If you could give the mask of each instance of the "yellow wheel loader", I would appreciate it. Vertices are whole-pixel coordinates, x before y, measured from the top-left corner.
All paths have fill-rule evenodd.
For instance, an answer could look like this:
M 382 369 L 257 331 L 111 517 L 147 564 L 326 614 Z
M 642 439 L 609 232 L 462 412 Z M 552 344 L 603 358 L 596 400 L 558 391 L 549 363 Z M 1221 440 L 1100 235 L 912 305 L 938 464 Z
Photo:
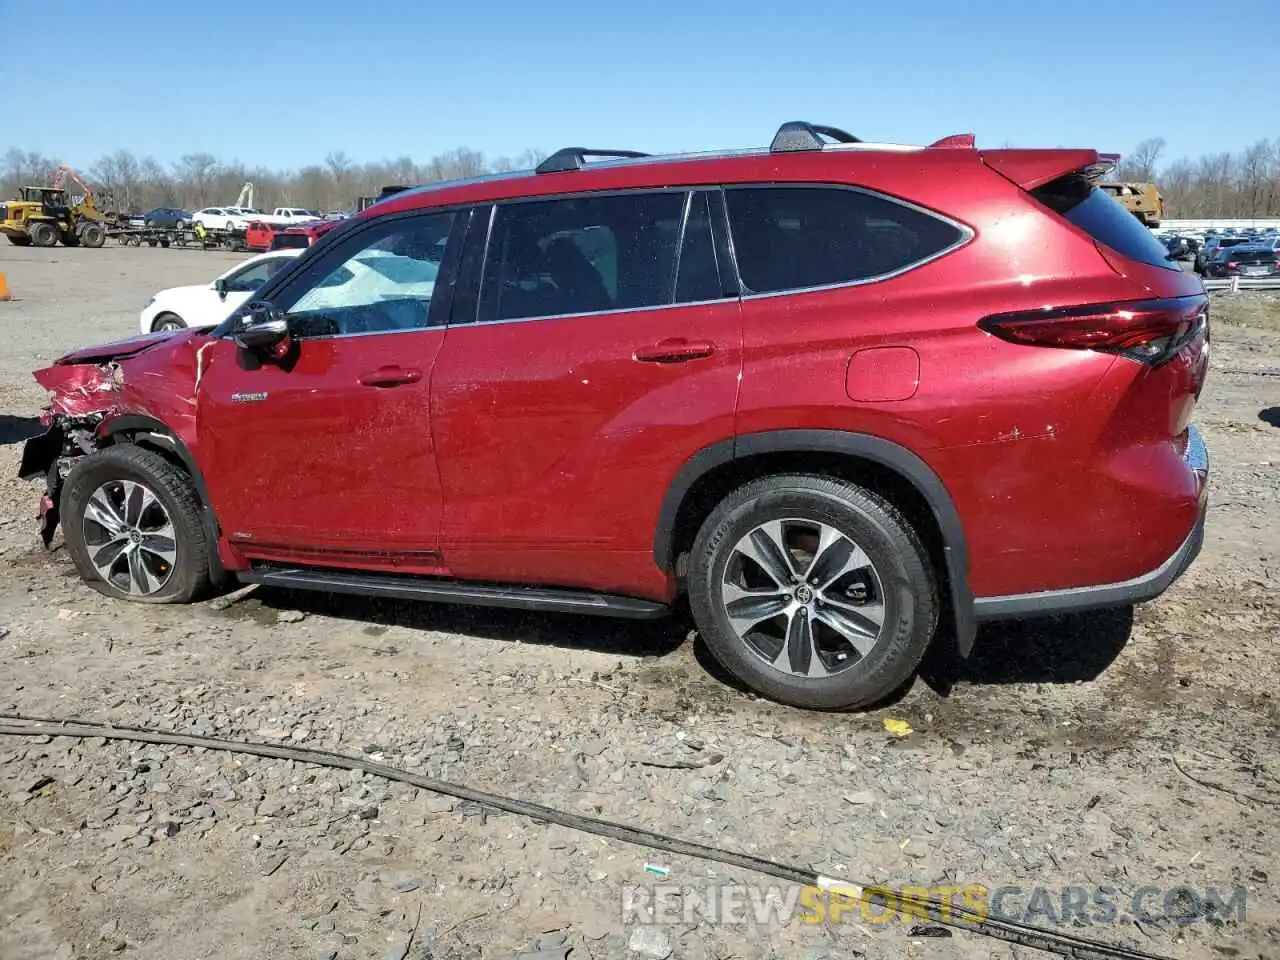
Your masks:
M 101 247 L 106 238 L 105 214 L 97 207 L 93 191 L 68 168 L 61 167 L 55 174 L 53 187 L 31 186 L 21 187 L 17 198 L 0 204 L 0 230 L 13 245 L 47 247 L 54 246 L 60 241 L 67 246 Z M 69 203 L 63 180 L 67 175 L 84 190 L 82 196 Z

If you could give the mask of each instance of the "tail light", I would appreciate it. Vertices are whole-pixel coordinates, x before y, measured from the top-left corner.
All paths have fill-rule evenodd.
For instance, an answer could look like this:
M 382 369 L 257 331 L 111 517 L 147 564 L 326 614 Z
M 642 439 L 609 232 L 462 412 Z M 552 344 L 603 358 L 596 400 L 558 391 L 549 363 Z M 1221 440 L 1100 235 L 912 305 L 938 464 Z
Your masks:
M 1179 298 L 1120 302 L 1026 311 L 987 316 L 979 322 L 979 327 L 990 334 L 1011 343 L 1032 346 L 1090 350 L 1120 354 L 1149 365 L 1156 365 L 1169 359 L 1207 324 L 1208 308 L 1207 296 L 1199 295 Z
M 1240 268 L 1240 262 L 1232 260 L 1226 263 L 1225 268 L 1229 271 L 1238 271 Z

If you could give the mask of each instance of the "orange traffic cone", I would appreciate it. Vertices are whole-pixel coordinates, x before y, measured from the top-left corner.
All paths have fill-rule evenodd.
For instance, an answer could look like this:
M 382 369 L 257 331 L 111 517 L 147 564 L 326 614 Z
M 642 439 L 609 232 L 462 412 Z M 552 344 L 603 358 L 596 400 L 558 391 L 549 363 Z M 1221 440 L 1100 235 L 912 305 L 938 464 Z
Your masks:
M 6 277 L 3 273 L 0 273 L 0 301 L 8 301 L 13 299 L 12 294 L 9 288 Z

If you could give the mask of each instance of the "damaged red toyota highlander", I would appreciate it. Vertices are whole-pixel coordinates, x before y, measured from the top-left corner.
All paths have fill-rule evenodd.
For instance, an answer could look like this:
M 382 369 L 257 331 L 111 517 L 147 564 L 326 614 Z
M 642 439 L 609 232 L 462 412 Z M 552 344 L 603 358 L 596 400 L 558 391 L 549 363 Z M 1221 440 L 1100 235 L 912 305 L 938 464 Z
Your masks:
M 46 538 L 60 519 L 69 551 L 85 580 L 112 598 L 183 603 L 228 580 L 341 592 L 636 617 L 660 616 L 683 594 L 713 654 L 753 690 L 787 703 L 831 709 L 875 702 L 909 678 L 936 634 L 946 630 L 967 653 L 979 621 L 1135 603 L 1158 595 L 1193 561 L 1202 539 L 1208 457 L 1190 418 L 1206 375 L 1209 332 L 1204 288 L 1094 182 L 1117 159 L 1089 149 L 979 149 L 964 135 L 919 148 L 863 143 L 835 128 L 786 123 L 767 150 L 676 158 L 565 148 L 531 171 L 398 192 L 327 235 L 217 328 L 146 337 L 72 353 L 35 376 L 51 393 L 47 433 L 27 444 L 21 474 L 48 480 L 42 513 Z

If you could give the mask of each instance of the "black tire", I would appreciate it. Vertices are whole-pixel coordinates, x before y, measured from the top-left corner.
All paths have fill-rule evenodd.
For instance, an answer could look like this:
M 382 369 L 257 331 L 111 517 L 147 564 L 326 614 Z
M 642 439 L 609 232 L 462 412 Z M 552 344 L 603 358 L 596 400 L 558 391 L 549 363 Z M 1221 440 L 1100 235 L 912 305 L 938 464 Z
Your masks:
M 59 231 L 53 224 L 46 221 L 38 221 L 28 226 L 28 234 L 33 245 L 39 247 L 51 247 L 57 244 L 59 236 Z
M 154 237 L 146 239 L 148 246 L 152 247 L 156 247 L 158 241 Z
M 108 597 L 154 603 L 186 603 L 200 596 L 209 587 L 208 544 L 201 518 L 201 508 L 197 495 L 188 475 L 158 454 L 132 444 L 119 444 L 85 457 L 76 464 L 66 479 L 60 499 L 60 512 L 68 551 L 85 582 Z M 174 529 L 175 554 L 173 563 L 162 586 L 152 594 L 133 595 L 101 576 L 91 560 L 85 534 L 85 513 L 88 500 L 103 485 L 119 481 L 130 481 L 143 484 L 157 497 Z
M 157 332 L 165 330 L 178 330 L 187 328 L 185 322 L 178 314 L 170 312 L 165 312 L 156 316 L 152 325 L 152 331 Z
M 10 244 L 17 246 L 24 247 L 31 245 L 31 240 L 29 236 L 20 236 L 9 234 L 5 234 Z
M 86 224 L 80 229 L 79 240 L 85 247 L 92 248 L 100 248 L 104 243 L 106 236 L 106 232 L 104 228 L 101 224 L 95 222 L 91 222 Z
M 727 496 L 703 523 L 691 552 L 688 584 L 690 606 L 701 634 L 718 662 L 750 688 L 778 702 L 811 709 L 847 709 L 871 704 L 891 694 L 912 676 L 932 640 L 938 617 L 937 587 L 926 549 L 917 533 L 894 506 L 880 496 L 846 481 L 811 475 L 779 475 L 755 480 Z M 883 592 L 883 625 L 873 647 L 850 665 L 821 677 L 799 676 L 773 666 L 733 629 L 721 598 L 721 585 L 736 545 L 759 525 L 782 518 L 829 525 L 859 546 L 873 565 Z

